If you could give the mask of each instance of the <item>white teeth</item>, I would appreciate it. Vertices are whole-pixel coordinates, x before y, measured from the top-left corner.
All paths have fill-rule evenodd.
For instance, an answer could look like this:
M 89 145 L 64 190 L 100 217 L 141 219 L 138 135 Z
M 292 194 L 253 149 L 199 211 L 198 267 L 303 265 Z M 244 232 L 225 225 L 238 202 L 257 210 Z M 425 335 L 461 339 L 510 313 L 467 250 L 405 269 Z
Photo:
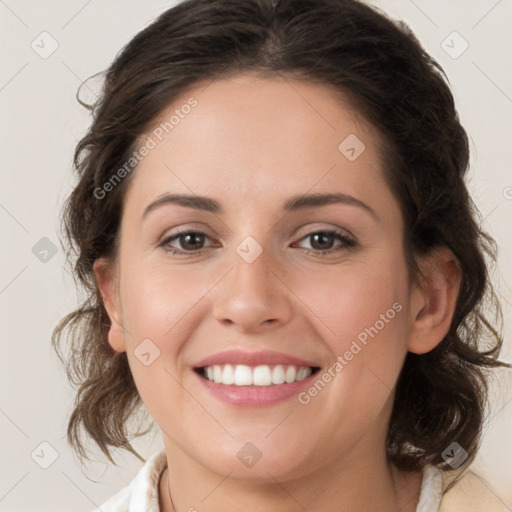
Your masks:
M 213 380 L 218 383 L 221 383 L 222 381 L 222 368 L 218 365 L 214 365 L 213 368 Z
M 293 366 L 289 366 L 286 371 L 285 378 L 286 383 L 291 383 L 295 381 L 296 375 L 296 368 Z
M 236 365 L 234 373 L 234 384 L 238 386 L 249 385 L 253 384 L 252 372 L 251 367 L 244 365 Z
M 275 384 L 283 384 L 285 381 L 285 374 L 284 369 L 282 365 L 276 365 L 273 370 L 272 373 L 272 383 Z
M 311 368 L 305 368 L 303 367 L 299 369 L 296 376 L 296 381 L 300 381 L 303 380 L 309 376 L 312 372 Z
M 312 374 L 312 367 L 303 367 L 276 365 L 275 366 L 263 365 L 252 367 L 245 365 L 235 365 L 227 364 L 225 365 L 214 365 L 205 368 L 203 374 L 207 379 L 216 383 L 227 385 L 246 386 L 250 385 L 261 386 L 266 386 L 297 382 L 303 380 Z
M 252 379 L 252 383 L 257 386 L 268 386 L 272 384 L 271 370 L 268 366 L 264 365 L 260 366 L 254 367 Z
M 232 365 L 228 364 L 224 366 L 224 369 L 222 373 L 222 383 L 226 385 L 230 385 L 234 383 L 235 379 L 234 373 L 234 369 Z

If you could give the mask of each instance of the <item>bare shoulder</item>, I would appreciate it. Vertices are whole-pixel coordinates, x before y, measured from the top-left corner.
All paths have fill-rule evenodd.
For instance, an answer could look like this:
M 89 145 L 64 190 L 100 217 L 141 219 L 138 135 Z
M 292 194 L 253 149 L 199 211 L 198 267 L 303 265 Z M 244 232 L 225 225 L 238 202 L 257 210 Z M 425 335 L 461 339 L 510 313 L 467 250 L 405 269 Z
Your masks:
M 504 512 L 509 510 L 491 486 L 481 477 L 472 471 L 468 471 L 443 496 L 439 510 L 439 512 Z

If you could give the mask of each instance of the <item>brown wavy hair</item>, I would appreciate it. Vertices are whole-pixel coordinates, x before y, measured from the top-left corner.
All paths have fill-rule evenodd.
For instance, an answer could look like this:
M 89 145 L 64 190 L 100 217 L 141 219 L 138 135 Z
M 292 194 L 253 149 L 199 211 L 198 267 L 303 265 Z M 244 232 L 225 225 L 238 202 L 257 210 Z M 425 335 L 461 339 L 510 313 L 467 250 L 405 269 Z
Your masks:
M 348 97 L 359 113 L 381 134 L 387 148 L 382 150 L 388 184 L 401 206 L 405 221 L 404 244 L 411 280 L 422 283 L 416 259 L 441 246 L 451 249 L 460 263 L 462 282 L 449 332 L 434 350 L 422 355 L 408 353 L 398 381 L 387 441 L 388 457 L 402 470 L 418 470 L 428 463 L 450 470 L 441 453 L 455 440 L 470 454 L 462 469 L 474 459 L 479 445 L 487 403 L 490 369 L 508 364 L 500 362 L 502 312 L 489 280 L 489 270 L 496 259 L 496 242 L 480 227 L 481 217 L 469 195 L 464 180 L 469 164 L 468 139 L 457 114 L 449 84 L 440 65 L 429 56 L 405 24 L 392 20 L 375 8 L 355 0 L 186 0 L 165 12 L 126 45 L 106 72 L 102 92 L 95 104 L 85 105 L 92 111 L 93 123 L 75 148 L 74 161 L 78 182 L 63 208 L 64 241 L 77 283 L 85 289 L 86 297 L 80 308 L 62 319 L 53 332 L 52 343 L 65 366 L 69 379 L 79 389 L 67 429 L 68 440 L 82 460 L 88 458 L 82 435 L 89 435 L 113 464 L 112 448 L 126 449 L 142 460 L 129 441 L 149 430 L 129 433 L 129 422 L 142 405 L 125 354 L 113 351 L 106 337 L 111 324 L 94 278 L 93 263 L 102 256 L 115 261 L 124 194 L 136 169 L 100 200 L 95 193 L 129 158 L 163 109 L 194 84 L 253 70 L 264 76 L 282 76 L 326 85 Z

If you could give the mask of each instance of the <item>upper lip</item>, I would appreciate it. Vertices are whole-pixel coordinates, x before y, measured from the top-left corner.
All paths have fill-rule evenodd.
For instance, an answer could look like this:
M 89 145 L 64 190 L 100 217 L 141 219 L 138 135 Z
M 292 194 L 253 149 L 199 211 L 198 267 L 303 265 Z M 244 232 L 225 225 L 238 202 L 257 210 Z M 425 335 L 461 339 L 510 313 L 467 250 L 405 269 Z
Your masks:
M 319 365 L 313 362 L 298 358 L 297 357 L 269 350 L 254 352 L 250 352 L 232 349 L 214 354 L 205 358 L 193 366 L 197 368 L 226 364 L 255 366 L 260 365 L 290 365 L 302 367 L 318 367 Z

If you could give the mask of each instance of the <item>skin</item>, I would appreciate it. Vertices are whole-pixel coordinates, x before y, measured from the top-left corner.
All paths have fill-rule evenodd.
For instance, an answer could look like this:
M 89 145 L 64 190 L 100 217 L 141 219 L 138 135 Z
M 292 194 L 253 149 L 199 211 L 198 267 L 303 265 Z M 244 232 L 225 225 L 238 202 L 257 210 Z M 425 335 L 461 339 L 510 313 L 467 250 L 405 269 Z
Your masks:
M 420 493 L 421 473 L 400 473 L 386 458 L 385 443 L 396 382 L 407 352 L 424 353 L 434 348 L 448 331 L 461 280 L 456 258 L 445 248 L 419 261 L 427 276 L 421 288 L 409 282 L 403 247 L 404 225 L 398 202 L 385 182 L 377 133 L 328 87 L 281 78 L 263 78 L 247 73 L 195 87 L 168 106 L 161 119 L 166 119 L 192 96 L 199 104 L 140 162 L 127 191 L 120 232 L 120 247 L 117 261 L 98 260 L 93 267 L 112 323 L 108 339 L 114 350 L 126 352 L 143 403 L 162 431 L 169 466 L 159 483 L 161 511 L 215 510 L 332 511 L 334 502 L 338 511 L 414 512 Z M 294 398 L 270 407 L 242 409 L 218 400 L 204 389 L 191 367 L 205 357 L 232 347 L 250 351 L 273 350 L 313 361 L 328 369 L 359 334 L 378 320 L 396 302 L 403 308 L 306 406 Z M 334 192 L 352 195 L 373 209 L 375 218 L 363 208 L 346 204 L 332 204 L 284 214 L 283 203 L 292 195 Z M 224 213 L 213 213 L 171 204 L 157 207 L 142 220 L 145 207 L 166 192 L 208 196 L 221 203 Z M 179 227 L 206 233 L 204 241 L 195 242 L 196 254 L 173 255 L 159 245 Z M 351 248 L 335 237 L 325 250 L 309 234 L 334 229 L 350 234 L 357 244 Z M 337 148 L 350 133 L 365 143 L 365 152 L 351 162 Z M 148 367 L 135 358 L 134 349 L 148 337 L 161 353 Z M 263 248 L 260 256 L 248 264 L 235 250 L 248 235 Z M 246 442 L 256 445 L 263 457 L 249 469 L 236 456 Z M 173 249 L 186 250 L 184 237 L 169 242 Z M 322 256 L 330 247 L 339 251 Z

